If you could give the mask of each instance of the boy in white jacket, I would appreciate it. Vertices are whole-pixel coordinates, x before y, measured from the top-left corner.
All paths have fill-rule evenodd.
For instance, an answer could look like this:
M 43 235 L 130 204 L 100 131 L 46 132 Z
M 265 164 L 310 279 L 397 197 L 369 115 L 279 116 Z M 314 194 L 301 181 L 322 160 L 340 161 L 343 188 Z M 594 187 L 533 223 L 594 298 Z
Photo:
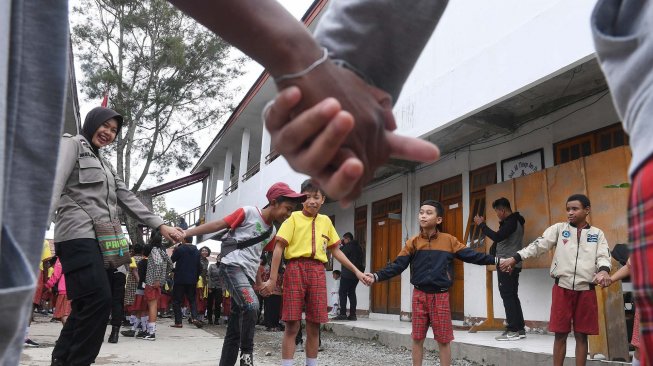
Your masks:
M 550 276 L 556 280 L 553 287 L 549 331 L 555 332 L 554 351 L 554 366 L 563 365 L 566 352 L 566 341 L 573 322 L 576 345 L 576 365 L 585 365 L 588 348 L 587 335 L 595 335 L 599 333 L 598 320 L 598 308 L 594 285 L 609 278 L 611 263 L 608 243 L 603 232 L 586 221 L 590 211 L 590 201 L 584 194 L 574 194 L 568 198 L 566 205 L 568 222 L 557 223 L 545 230 L 542 236 L 501 264 L 501 270 L 510 271 L 515 264 L 525 259 L 540 256 L 555 247 L 555 251 L 550 270 Z

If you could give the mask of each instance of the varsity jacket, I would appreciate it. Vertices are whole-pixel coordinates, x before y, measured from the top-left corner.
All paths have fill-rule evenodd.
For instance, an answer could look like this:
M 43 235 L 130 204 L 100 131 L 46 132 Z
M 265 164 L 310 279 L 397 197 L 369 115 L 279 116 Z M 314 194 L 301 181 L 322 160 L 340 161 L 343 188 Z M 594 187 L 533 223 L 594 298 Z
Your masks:
M 380 281 L 386 280 L 399 274 L 411 265 L 411 277 L 410 282 L 418 289 L 428 293 L 445 292 L 453 285 L 453 259 L 457 258 L 465 262 L 483 265 L 491 265 L 496 264 L 496 258 L 487 254 L 476 252 L 462 244 L 453 235 L 437 232 L 429 237 L 422 233 L 409 239 L 394 261 L 374 274 L 375 280 Z
M 542 236 L 538 238 L 526 247 L 518 252 L 514 257 L 518 262 L 525 259 L 536 257 L 547 252 L 555 247 L 555 251 L 550 270 L 551 277 L 556 279 L 558 286 L 568 289 L 580 291 L 590 289 L 594 274 L 602 270 L 609 272 L 611 268 L 610 256 L 608 243 L 603 232 L 599 229 L 588 225 L 579 231 L 576 227 L 568 223 L 557 223 L 545 230 Z

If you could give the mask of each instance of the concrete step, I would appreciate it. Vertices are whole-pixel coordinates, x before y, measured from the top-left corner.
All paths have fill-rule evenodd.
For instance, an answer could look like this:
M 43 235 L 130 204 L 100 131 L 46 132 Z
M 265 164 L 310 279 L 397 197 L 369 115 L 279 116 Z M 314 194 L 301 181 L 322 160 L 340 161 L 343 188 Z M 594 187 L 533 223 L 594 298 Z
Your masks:
M 552 355 L 554 336 L 546 334 L 527 334 L 527 338 L 515 341 L 497 341 L 493 338 L 501 332 L 486 332 L 470 333 L 464 330 L 454 330 L 455 340 L 451 344 L 452 358 L 457 359 L 466 359 L 486 365 L 512 365 L 547 366 L 553 363 Z M 412 327 L 411 323 L 394 320 L 383 320 L 359 318 L 359 321 L 331 321 L 323 326 L 337 335 L 377 341 L 382 344 L 391 347 L 405 347 L 409 350 L 412 346 L 411 331 Z M 574 352 L 576 346 L 572 335 L 567 342 L 567 355 L 564 365 L 575 366 Z M 593 359 L 587 361 L 587 366 L 631 365 L 628 363 Z M 429 330 L 424 345 L 425 349 L 430 351 L 437 350 L 437 345 L 433 338 L 432 330 Z

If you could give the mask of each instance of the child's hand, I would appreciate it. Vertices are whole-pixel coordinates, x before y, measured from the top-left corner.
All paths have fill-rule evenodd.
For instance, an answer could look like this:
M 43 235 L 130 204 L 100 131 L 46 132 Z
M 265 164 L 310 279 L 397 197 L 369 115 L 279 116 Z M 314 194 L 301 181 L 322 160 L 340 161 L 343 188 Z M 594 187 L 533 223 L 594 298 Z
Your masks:
M 512 267 L 516 264 L 516 262 L 514 258 L 501 258 L 500 261 L 499 267 L 501 271 L 506 272 L 510 272 L 512 271 Z
M 603 287 L 606 287 L 611 285 L 612 281 L 609 275 L 606 271 L 600 271 L 594 275 L 593 282 Z
M 374 275 L 370 273 L 366 273 L 364 274 L 360 274 L 362 275 L 361 278 L 358 278 L 367 286 L 371 286 L 375 281 Z
M 259 291 L 262 296 L 267 297 L 271 295 L 275 288 L 275 283 L 274 283 L 270 280 L 264 282 L 261 286 Z

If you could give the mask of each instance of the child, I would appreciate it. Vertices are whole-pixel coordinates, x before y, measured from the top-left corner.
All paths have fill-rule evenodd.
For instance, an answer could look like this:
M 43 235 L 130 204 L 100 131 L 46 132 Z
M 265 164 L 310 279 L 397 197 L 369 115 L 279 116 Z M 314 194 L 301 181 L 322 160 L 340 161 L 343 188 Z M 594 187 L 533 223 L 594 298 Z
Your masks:
M 324 265 L 327 261 L 327 251 L 330 251 L 333 257 L 356 274 L 360 281 L 366 277 L 349 261 L 339 247 L 340 239 L 328 216 L 318 214 L 326 197 L 321 189 L 314 185 L 309 179 L 302 183 L 301 192 L 307 197 L 303 205 L 303 210 L 294 212 L 282 225 L 276 237 L 269 280 L 263 286 L 262 291 L 263 295 L 272 292 L 276 283 L 282 254 L 288 260 L 283 281 L 283 300 L 282 319 L 287 323 L 282 344 L 282 365 L 287 366 L 292 365 L 295 349 L 295 337 L 299 330 L 303 307 L 305 306 L 306 316 L 306 365 L 311 366 L 317 365 L 318 341 L 320 324 L 328 322 L 327 305 L 328 301 Z
M 566 352 L 566 342 L 573 321 L 574 334 L 576 345 L 577 365 L 585 365 L 588 348 L 587 335 L 595 335 L 599 333 L 598 318 L 598 309 L 594 285 L 609 279 L 611 264 L 608 243 L 603 232 L 586 221 L 590 211 L 590 201 L 584 194 L 574 194 L 567 199 L 566 207 L 568 222 L 558 223 L 546 229 L 542 236 L 510 258 L 502 262 L 501 271 L 510 271 L 514 265 L 525 259 L 536 257 L 556 247 L 549 274 L 556 280 L 552 290 L 552 301 L 549 326 L 549 331 L 555 333 L 553 353 L 555 366 L 563 365 Z
M 136 296 L 137 289 L 140 282 L 137 264 L 142 258 L 143 250 L 143 245 L 137 244 L 131 248 L 131 262 L 129 266 L 130 270 L 127 276 L 125 289 L 124 308 L 126 312 L 130 314 L 129 321 L 133 329 L 129 330 L 121 331 L 121 335 L 129 337 L 134 337 L 139 326 L 140 322 L 140 318 L 137 318 L 134 308 L 134 304 Z
M 62 271 L 61 261 L 57 257 L 54 267 L 54 271 L 52 275 L 45 285 L 48 289 L 52 289 L 57 284 L 58 291 L 55 308 L 55 312 L 53 316 L 54 319 L 60 319 L 61 323 L 65 324 L 71 312 L 71 301 L 67 298 L 66 293 L 65 277 Z
M 372 274 L 366 274 L 366 278 L 363 282 L 369 285 L 375 282 L 387 280 L 401 273 L 410 265 L 411 269 L 411 282 L 414 286 L 412 302 L 412 355 L 413 365 L 422 365 L 424 341 L 430 324 L 439 347 L 440 365 L 447 366 L 451 364 L 451 352 L 450 343 L 454 338 L 451 317 L 448 291 L 452 284 L 453 259 L 457 258 L 465 262 L 481 265 L 498 264 L 498 259 L 492 256 L 477 252 L 467 247 L 450 234 L 437 231 L 443 220 L 444 209 L 438 201 L 426 200 L 421 205 L 419 213 L 420 234 L 409 239 L 394 261 L 382 269 Z
M 331 303 L 332 307 L 331 311 L 329 315 L 337 316 L 339 312 L 339 289 L 341 272 L 339 270 L 335 270 L 331 273 L 334 280 L 334 286 L 330 294 Z
M 162 240 L 162 235 L 158 229 L 155 229 L 150 239 L 151 252 L 148 256 L 144 290 L 144 297 L 147 303 L 148 315 L 147 334 L 142 338 L 145 340 L 154 341 L 155 338 L 158 303 L 161 296 L 161 291 L 172 268 L 172 262 L 163 247 Z
M 232 297 L 232 310 L 225 337 L 219 366 L 234 366 L 238 357 L 239 345 L 241 350 L 240 361 L 241 366 L 253 365 L 253 341 L 259 306 L 258 299 L 253 287 L 263 247 L 274 237 L 275 228 L 273 222 L 283 222 L 306 196 L 294 192 L 286 183 L 276 183 L 271 186 L 266 195 L 268 203 L 262 210 L 252 206 L 242 207 L 222 219 L 204 224 L 186 231 L 185 236 L 200 235 L 229 229 L 221 239 L 221 264 L 218 269 L 226 287 Z
M 145 281 L 147 274 L 148 257 L 151 253 L 152 249 L 151 245 L 145 245 L 142 250 L 142 256 L 137 263 L 137 285 L 133 303 L 128 310 L 133 314 L 135 314 L 131 330 L 127 331 L 122 331 L 121 334 L 128 337 L 134 337 L 141 339 L 147 335 L 148 311 L 148 305 L 144 295 L 144 291 Z

